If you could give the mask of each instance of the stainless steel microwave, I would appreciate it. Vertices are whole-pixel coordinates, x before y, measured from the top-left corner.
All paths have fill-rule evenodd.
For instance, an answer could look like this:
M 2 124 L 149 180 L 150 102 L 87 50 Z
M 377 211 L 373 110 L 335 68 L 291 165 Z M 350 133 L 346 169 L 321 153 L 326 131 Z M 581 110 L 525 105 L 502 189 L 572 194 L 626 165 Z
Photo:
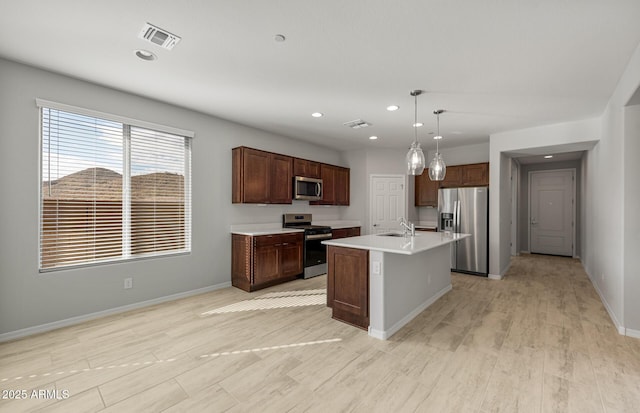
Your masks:
M 293 198 L 297 200 L 322 200 L 322 179 L 318 179 L 299 176 L 295 176 L 293 183 Z

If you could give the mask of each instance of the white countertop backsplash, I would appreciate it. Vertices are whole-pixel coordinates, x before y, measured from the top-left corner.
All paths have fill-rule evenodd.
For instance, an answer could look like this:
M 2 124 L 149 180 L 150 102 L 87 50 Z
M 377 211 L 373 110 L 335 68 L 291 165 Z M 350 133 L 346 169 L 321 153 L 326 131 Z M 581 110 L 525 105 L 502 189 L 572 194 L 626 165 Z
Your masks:
M 456 233 L 447 235 L 443 232 L 423 232 L 416 233 L 415 237 L 398 237 L 382 236 L 378 234 L 324 241 L 322 243 L 326 245 L 369 250 L 408 255 L 412 255 L 472 236 L 470 234 Z
M 416 227 L 435 228 L 437 228 L 437 222 L 433 221 L 416 221 L 415 223 Z
M 235 224 L 230 226 L 230 232 L 234 234 L 255 236 L 260 235 L 266 235 L 298 232 L 302 232 L 304 231 L 299 229 L 283 228 L 281 223 L 264 223 L 262 224 Z

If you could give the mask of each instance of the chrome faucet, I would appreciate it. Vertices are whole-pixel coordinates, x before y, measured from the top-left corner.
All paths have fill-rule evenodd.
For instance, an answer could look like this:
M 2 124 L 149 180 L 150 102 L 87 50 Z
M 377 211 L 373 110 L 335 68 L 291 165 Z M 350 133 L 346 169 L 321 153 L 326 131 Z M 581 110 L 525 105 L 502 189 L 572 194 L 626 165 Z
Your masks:
M 403 232 L 405 236 L 407 235 L 407 231 L 409 231 L 412 237 L 415 237 L 415 224 L 407 221 L 404 217 L 400 217 L 400 224 L 403 228 Z

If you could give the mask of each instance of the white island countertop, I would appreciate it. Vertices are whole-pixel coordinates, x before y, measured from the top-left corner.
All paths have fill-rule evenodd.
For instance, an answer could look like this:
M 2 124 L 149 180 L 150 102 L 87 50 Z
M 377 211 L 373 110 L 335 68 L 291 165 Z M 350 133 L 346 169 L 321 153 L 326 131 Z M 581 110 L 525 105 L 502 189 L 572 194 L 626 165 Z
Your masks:
M 471 234 L 459 233 L 455 233 L 447 235 L 443 232 L 422 232 L 416 233 L 415 237 L 402 237 L 386 236 L 377 234 L 323 241 L 325 245 L 368 250 L 407 255 L 413 255 L 425 251 L 466 238 L 471 237 Z

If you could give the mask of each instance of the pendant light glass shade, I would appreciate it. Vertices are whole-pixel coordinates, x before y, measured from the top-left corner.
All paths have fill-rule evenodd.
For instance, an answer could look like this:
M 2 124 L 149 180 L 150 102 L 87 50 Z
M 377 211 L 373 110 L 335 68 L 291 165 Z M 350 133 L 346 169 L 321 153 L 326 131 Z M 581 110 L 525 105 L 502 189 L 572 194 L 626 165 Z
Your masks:
M 434 111 L 434 113 L 437 117 L 437 134 L 434 138 L 436 141 L 436 152 L 434 156 L 429 165 L 429 171 L 428 169 L 429 178 L 433 181 L 441 181 L 445 179 L 446 173 L 446 165 L 439 151 L 439 140 L 443 138 L 440 134 L 439 125 L 439 115 L 445 111 L 441 109 Z
M 440 181 L 444 180 L 446 173 L 446 165 L 440 153 L 436 153 L 434 157 L 431 161 L 429 165 L 429 171 L 428 169 L 429 178 L 433 181 Z
M 417 140 L 417 96 L 421 94 L 422 90 L 415 90 L 409 93 L 414 97 L 414 141 L 411 145 L 410 149 L 406 156 L 407 172 L 408 175 L 421 175 L 425 168 L 426 162 L 424 154 Z
M 406 157 L 407 167 L 407 175 L 420 175 L 424 172 L 426 162 L 424 154 L 421 148 L 419 143 L 413 142 L 408 153 Z

